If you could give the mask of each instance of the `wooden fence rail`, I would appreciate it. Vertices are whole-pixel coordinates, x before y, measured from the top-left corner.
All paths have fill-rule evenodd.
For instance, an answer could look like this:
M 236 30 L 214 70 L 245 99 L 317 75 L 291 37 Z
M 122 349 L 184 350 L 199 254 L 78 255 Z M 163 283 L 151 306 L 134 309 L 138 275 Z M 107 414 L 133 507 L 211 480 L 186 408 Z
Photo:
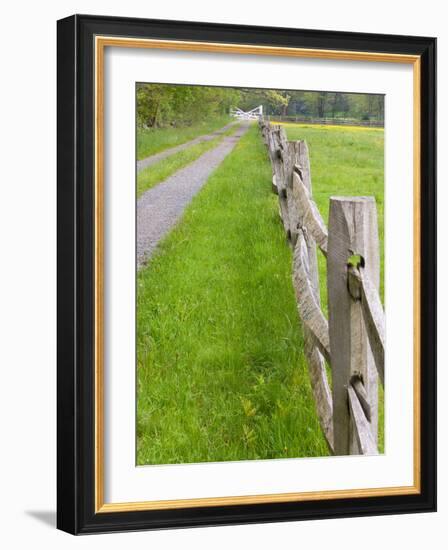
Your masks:
M 260 119 L 259 125 L 272 165 L 272 191 L 278 195 L 280 217 L 284 227 L 287 240 L 293 251 L 292 276 L 299 314 L 303 324 L 305 352 L 318 417 L 330 451 L 335 455 L 378 454 L 378 377 L 384 386 L 384 368 L 385 322 L 383 308 L 379 297 L 380 263 L 376 205 L 373 197 L 331 197 L 328 230 L 312 196 L 311 176 L 308 149 L 305 141 L 288 142 L 284 128 Z M 319 277 L 317 258 L 318 248 L 327 260 L 328 322 L 321 308 Z M 331 372 L 331 386 L 327 374 L 327 365 Z

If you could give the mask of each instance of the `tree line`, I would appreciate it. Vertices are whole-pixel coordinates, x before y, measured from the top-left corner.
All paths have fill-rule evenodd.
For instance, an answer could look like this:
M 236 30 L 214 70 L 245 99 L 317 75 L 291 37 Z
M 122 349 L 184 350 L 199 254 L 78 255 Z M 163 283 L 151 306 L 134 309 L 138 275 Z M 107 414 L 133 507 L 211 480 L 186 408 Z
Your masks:
M 145 128 L 155 128 L 171 126 L 189 126 L 208 119 L 228 114 L 232 107 L 238 107 L 247 111 L 261 104 L 265 115 L 274 116 L 288 116 L 306 119 L 319 118 L 347 119 L 357 121 L 371 121 L 384 122 L 384 96 L 377 94 L 358 94 L 337 92 L 276 90 L 263 89 L 154 84 L 138 83 L 136 97 L 137 126 Z
M 351 119 L 359 121 L 370 121 L 384 122 L 384 96 L 380 94 L 368 94 L 316 91 L 268 90 L 256 89 L 241 89 L 240 104 L 238 105 L 241 109 L 247 110 L 259 104 L 263 105 L 264 114 L 271 116 L 288 116 L 308 119 L 315 118 Z
M 238 89 L 215 87 L 179 85 L 149 84 L 137 84 L 137 103 L 136 107 L 137 113 L 137 123 L 139 127 L 153 128 L 171 126 L 188 126 L 212 118 L 228 114 L 231 107 L 239 102 L 240 96 Z

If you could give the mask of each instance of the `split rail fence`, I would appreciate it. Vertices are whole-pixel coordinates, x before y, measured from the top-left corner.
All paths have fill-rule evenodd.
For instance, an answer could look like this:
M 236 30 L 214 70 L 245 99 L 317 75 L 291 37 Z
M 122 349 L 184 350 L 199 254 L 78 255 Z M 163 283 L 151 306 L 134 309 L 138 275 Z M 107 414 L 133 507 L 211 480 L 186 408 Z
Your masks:
M 260 119 L 259 125 L 270 157 L 273 172 L 272 189 L 278 196 L 280 217 L 293 253 L 292 275 L 299 315 L 303 325 L 305 351 L 318 418 L 331 453 L 337 455 L 360 454 L 378 454 L 378 379 L 384 385 L 385 318 L 379 295 L 380 261 L 376 205 L 374 197 L 331 197 L 328 230 L 313 198 L 308 149 L 305 141 L 288 141 L 284 128 Z M 323 253 L 327 263 L 328 321 L 321 309 L 317 248 Z M 326 362 L 331 372 L 331 386 L 328 379 Z

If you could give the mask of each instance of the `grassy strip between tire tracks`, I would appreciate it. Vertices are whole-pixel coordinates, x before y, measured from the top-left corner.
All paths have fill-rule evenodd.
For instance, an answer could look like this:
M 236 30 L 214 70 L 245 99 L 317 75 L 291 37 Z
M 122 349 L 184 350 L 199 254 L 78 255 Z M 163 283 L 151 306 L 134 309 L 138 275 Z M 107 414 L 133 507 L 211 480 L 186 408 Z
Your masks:
M 211 140 L 202 142 L 191 146 L 160 161 L 144 169 L 137 174 L 137 199 L 146 191 L 163 181 L 176 172 L 194 161 L 207 151 L 212 149 L 218 145 L 224 137 L 233 134 L 237 129 L 238 125 L 232 127 L 222 134 Z
M 150 129 L 137 129 L 137 160 L 140 160 L 169 148 L 185 143 L 199 136 L 209 134 L 223 127 L 233 120 L 227 115 L 212 120 L 199 123 L 191 126 Z

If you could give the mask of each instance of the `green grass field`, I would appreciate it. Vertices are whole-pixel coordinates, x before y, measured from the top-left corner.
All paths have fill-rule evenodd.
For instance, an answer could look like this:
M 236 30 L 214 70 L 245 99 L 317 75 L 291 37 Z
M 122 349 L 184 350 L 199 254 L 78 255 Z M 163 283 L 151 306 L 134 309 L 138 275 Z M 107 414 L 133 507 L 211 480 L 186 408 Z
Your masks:
M 231 121 L 230 117 L 226 115 L 190 126 L 176 128 L 176 127 L 152 129 L 138 129 L 136 138 L 137 144 L 137 161 L 169 148 L 182 144 L 199 136 L 208 134 L 218 129 L 223 127 Z
M 158 162 L 142 170 L 137 176 L 137 198 L 141 196 L 144 192 L 153 187 L 187 165 L 194 161 L 207 151 L 214 147 L 226 136 L 232 134 L 236 131 L 237 126 L 233 126 L 221 135 L 211 140 L 193 145 Z
M 278 218 L 277 198 L 270 190 L 271 170 L 258 128 L 254 125 L 215 172 L 187 209 L 182 220 L 161 244 L 159 251 L 138 276 L 137 323 L 137 381 L 137 464 L 181 463 L 272 458 L 324 456 L 328 451 L 316 416 L 303 349 L 303 340 L 291 280 L 291 252 L 285 241 L 283 229 Z M 314 196 L 325 219 L 328 215 L 328 196 L 335 194 L 356 195 L 375 194 L 382 220 L 383 167 L 383 133 L 376 131 L 325 130 L 287 126 L 289 139 L 307 139 L 310 149 Z M 321 264 L 321 288 L 324 304 L 326 299 L 325 273 Z M 380 427 L 380 450 L 384 438 Z
M 313 197 L 326 223 L 328 224 L 329 200 L 331 196 L 374 196 L 376 200 L 380 246 L 380 294 L 384 304 L 384 130 L 379 128 L 304 125 L 284 124 L 289 140 L 303 139 L 307 141 L 309 149 L 313 192 Z M 326 276 L 326 260 L 320 252 L 318 256 L 321 296 L 323 310 L 328 316 Z M 378 447 L 380 452 L 384 452 L 384 396 L 381 384 L 379 384 L 379 410 Z
M 305 139 L 309 147 L 313 193 L 313 197 L 324 219 L 328 224 L 329 204 L 329 196 L 374 196 L 376 200 L 378 216 L 378 225 L 381 249 L 381 296 L 384 297 L 384 144 L 384 130 L 375 128 L 331 126 L 319 126 L 284 124 L 289 140 Z M 323 257 L 320 255 L 321 293 L 323 293 L 323 303 L 326 304 L 326 284 L 322 285 L 322 281 L 326 281 L 326 265 Z

